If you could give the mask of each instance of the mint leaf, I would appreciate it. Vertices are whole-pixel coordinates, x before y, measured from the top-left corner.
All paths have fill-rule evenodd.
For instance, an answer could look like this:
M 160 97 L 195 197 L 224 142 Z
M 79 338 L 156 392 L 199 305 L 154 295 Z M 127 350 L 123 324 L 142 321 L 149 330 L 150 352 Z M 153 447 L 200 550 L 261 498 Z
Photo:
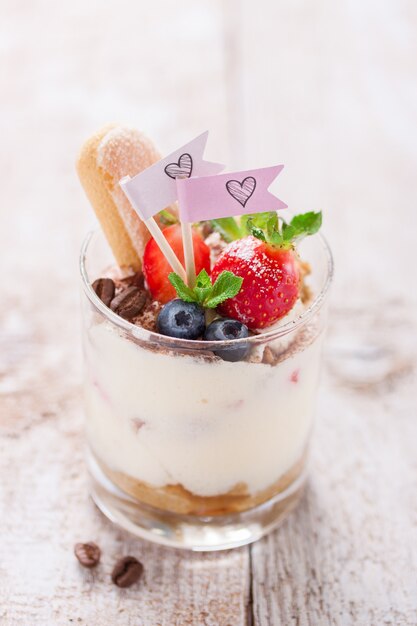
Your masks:
M 178 274 L 171 272 L 168 277 L 170 282 L 175 289 L 179 298 L 187 302 L 194 302 L 206 308 L 216 308 L 219 304 L 227 299 L 235 296 L 239 291 L 244 280 L 229 271 L 222 271 L 213 285 L 207 272 L 203 269 L 196 278 L 196 286 L 192 289 L 186 285 Z
M 185 284 L 179 275 L 172 271 L 168 276 L 169 281 L 173 286 L 177 293 L 178 297 L 187 302 L 196 302 L 197 300 L 193 290 Z
M 206 270 L 204 268 L 198 275 L 196 279 L 196 286 L 201 287 L 199 288 L 211 287 L 212 285 L 210 278 Z
M 198 303 L 202 304 L 209 295 L 212 289 L 212 284 L 209 276 L 206 270 L 204 268 L 199 274 L 196 279 L 196 284 L 193 291 L 197 298 Z
M 244 279 L 236 275 L 229 271 L 222 271 L 217 278 L 212 287 L 211 293 L 204 303 L 207 308 L 214 308 L 224 301 L 235 296 L 239 292 Z
M 211 223 L 214 229 L 219 232 L 222 237 L 225 241 L 229 243 L 233 241 L 242 237 L 242 234 L 239 225 L 233 217 L 228 217 L 224 218 L 220 218 L 211 220 Z

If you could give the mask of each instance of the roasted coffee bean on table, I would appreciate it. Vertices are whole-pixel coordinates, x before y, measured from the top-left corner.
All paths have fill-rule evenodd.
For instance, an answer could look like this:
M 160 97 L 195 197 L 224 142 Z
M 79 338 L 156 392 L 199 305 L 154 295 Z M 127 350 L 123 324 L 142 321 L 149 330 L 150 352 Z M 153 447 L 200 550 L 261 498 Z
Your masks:
M 110 302 L 110 309 L 125 319 L 129 320 L 140 313 L 144 306 L 147 300 L 147 295 L 145 291 L 141 290 L 134 286 L 131 286 L 119 294 Z
M 84 567 L 89 568 L 93 568 L 99 563 L 101 555 L 101 551 L 99 547 L 93 542 L 89 542 L 85 543 L 79 543 L 75 544 L 74 549 L 74 553 L 80 564 Z
M 114 297 L 115 291 L 115 283 L 109 278 L 100 278 L 93 282 L 92 287 L 97 295 L 107 307 L 108 306 Z
M 140 579 L 143 572 L 143 566 L 134 556 L 128 556 L 121 558 L 115 565 L 111 577 L 113 583 L 122 588 L 129 587 Z

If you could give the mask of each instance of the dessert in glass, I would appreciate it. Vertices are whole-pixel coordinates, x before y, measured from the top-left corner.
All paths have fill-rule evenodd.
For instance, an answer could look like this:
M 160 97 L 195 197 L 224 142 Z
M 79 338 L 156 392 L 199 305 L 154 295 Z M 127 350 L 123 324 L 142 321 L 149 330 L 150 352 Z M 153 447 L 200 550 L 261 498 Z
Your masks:
M 137 220 L 115 182 L 148 166 L 149 146 L 139 132 L 117 127 L 106 128 L 84 146 L 78 166 L 80 177 L 105 231 L 89 233 L 81 252 L 81 275 L 83 290 L 83 340 L 85 359 L 85 408 L 92 496 L 105 515 L 124 528 L 140 536 L 162 544 L 196 550 L 217 550 L 250 543 L 276 527 L 299 500 L 305 483 L 308 453 L 320 367 L 321 347 L 326 324 L 327 296 L 332 274 L 332 260 L 328 246 L 318 231 L 322 214 L 310 212 L 284 222 L 275 213 L 194 224 L 193 237 L 197 284 L 193 289 L 172 272 L 160 249 Z M 157 217 L 167 240 L 182 262 L 181 232 L 173 206 Z

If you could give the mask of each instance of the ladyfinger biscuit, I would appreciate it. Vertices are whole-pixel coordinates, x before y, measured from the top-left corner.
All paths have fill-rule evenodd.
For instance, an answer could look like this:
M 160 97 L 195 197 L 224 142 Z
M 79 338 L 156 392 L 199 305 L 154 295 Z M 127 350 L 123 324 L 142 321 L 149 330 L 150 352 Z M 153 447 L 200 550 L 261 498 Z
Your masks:
M 126 175 L 133 176 L 160 159 L 160 155 L 150 140 L 137 130 L 117 125 L 108 125 L 88 139 L 83 146 L 77 162 L 77 171 L 85 191 L 94 209 L 117 262 L 122 269 L 140 270 L 144 247 L 150 236 L 146 227 L 132 207 L 118 184 L 120 179 Z

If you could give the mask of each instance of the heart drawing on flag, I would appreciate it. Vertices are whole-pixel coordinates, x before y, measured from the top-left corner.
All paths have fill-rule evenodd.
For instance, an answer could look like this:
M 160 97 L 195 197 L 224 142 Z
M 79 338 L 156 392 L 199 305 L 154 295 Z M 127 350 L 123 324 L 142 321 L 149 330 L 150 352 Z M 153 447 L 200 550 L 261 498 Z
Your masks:
M 191 176 L 193 165 L 193 163 L 191 155 L 187 153 L 183 153 L 180 157 L 177 163 L 171 163 L 167 165 L 164 169 L 165 172 L 170 178 L 175 179 L 180 178 L 178 179 L 188 178 Z
M 250 176 L 244 179 L 241 183 L 236 180 L 231 180 L 227 181 L 226 186 L 228 193 L 244 207 L 249 199 L 253 195 L 256 185 L 256 181 L 254 177 Z

